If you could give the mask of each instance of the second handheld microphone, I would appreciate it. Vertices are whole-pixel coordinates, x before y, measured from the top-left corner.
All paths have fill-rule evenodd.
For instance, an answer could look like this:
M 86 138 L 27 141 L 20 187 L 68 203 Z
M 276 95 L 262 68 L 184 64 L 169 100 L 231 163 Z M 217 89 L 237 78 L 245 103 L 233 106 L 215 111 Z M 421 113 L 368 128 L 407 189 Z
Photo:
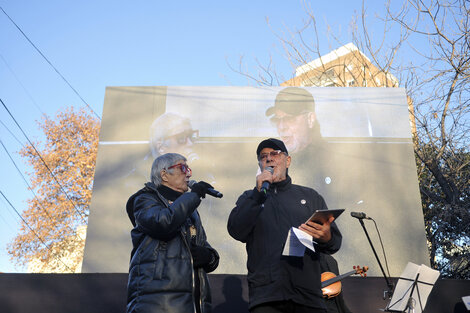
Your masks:
M 222 198 L 223 196 L 224 195 L 220 192 L 212 188 L 208 188 L 206 194 L 210 195 L 217 198 Z M 188 185 L 191 189 L 193 185 L 197 183 L 195 180 L 191 180 L 188 183 Z

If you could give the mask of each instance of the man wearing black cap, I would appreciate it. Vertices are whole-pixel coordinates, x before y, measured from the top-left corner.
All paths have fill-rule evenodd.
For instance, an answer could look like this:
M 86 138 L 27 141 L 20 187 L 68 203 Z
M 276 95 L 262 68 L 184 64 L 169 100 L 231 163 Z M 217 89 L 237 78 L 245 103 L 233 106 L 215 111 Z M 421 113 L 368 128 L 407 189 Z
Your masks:
M 320 126 L 315 113 L 315 103 L 312 94 L 303 88 L 293 87 L 287 87 L 279 92 L 276 97 L 274 106 L 267 109 L 266 114 L 272 123 L 276 127 L 281 140 L 284 142 L 291 154 L 296 154 L 306 149 L 309 145 L 317 143 L 321 139 Z
M 341 245 L 342 237 L 332 218 L 322 225 L 310 221 L 306 222 L 315 210 L 327 209 L 326 203 L 314 189 L 293 184 L 287 172 L 291 162 L 291 158 L 286 147 L 282 141 L 271 138 L 261 142 L 256 151 L 261 172 L 256 177 L 256 187 L 243 193 L 239 198 L 228 219 L 228 231 L 232 237 L 246 244 L 249 291 L 250 309 L 251 313 L 290 312 L 304 313 L 311 312 L 326 312 L 326 307 L 322 296 L 320 276 L 321 275 L 318 252 L 331 253 L 338 251 Z M 303 257 L 281 256 L 290 227 L 296 227 L 313 237 L 316 252 L 307 249 Z M 265 181 L 270 184 L 269 189 L 262 188 Z
M 311 93 L 304 88 L 294 87 L 288 87 L 283 89 L 277 94 L 274 105 L 266 110 L 266 114 L 270 119 L 271 123 L 276 127 L 279 137 L 285 144 L 291 155 L 296 159 L 290 167 L 290 171 L 293 176 L 295 183 L 313 188 L 323 195 L 330 205 L 338 206 L 341 199 L 343 186 L 340 185 L 341 172 L 338 167 L 341 162 L 337 160 L 338 155 L 330 150 L 330 146 L 322 139 L 319 122 L 315 113 L 315 102 Z

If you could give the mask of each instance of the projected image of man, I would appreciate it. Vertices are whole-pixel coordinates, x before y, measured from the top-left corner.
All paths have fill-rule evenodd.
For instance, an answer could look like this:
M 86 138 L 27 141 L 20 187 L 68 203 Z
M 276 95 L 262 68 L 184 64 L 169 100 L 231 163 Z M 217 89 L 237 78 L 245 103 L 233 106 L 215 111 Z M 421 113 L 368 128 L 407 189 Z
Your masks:
M 158 117 L 152 124 L 150 128 L 150 147 L 153 157 L 155 158 L 165 153 L 172 152 L 181 154 L 187 158 L 190 163 L 199 158 L 199 157 L 193 148 L 194 142 L 197 140 L 199 132 L 193 129 L 189 119 L 175 113 L 168 112 Z
M 192 166 L 194 161 L 199 160 L 199 156 L 194 150 L 194 144 L 198 137 L 198 131 L 193 129 L 189 119 L 175 113 L 168 112 L 161 115 L 153 121 L 149 128 L 150 137 L 149 138 L 149 150 L 144 157 L 136 161 L 132 168 L 126 175 L 124 182 L 127 188 L 136 188 L 141 185 L 142 180 L 148 178 L 148 169 L 151 165 L 154 159 L 161 155 L 171 152 L 180 154 L 184 156 Z M 214 181 L 208 180 L 212 183 Z
M 335 160 L 336 156 L 331 150 L 327 142 L 323 140 L 320 129 L 320 125 L 315 112 L 315 102 L 311 93 L 305 89 L 296 87 L 288 87 L 281 90 L 277 95 L 273 106 L 268 108 L 265 113 L 269 118 L 271 122 L 276 129 L 280 138 L 285 144 L 290 153 L 294 158 L 290 168 L 295 183 L 308 186 L 314 188 L 330 201 L 335 200 L 329 195 L 335 191 L 337 197 L 338 191 L 332 190 L 338 181 L 336 173 L 338 162 Z
M 277 129 L 280 138 L 285 144 L 290 153 L 294 155 L 300 153 L 311 146 L 319 143 L 321 139 L 320 126 L 315 113 L 315 104 L 313 96 L 305 89 L 294 87 L 289 87 L 280 91 L 276 97 L 274 106 L 267 109 L 266 116 L 270 117 L 270 120 Z

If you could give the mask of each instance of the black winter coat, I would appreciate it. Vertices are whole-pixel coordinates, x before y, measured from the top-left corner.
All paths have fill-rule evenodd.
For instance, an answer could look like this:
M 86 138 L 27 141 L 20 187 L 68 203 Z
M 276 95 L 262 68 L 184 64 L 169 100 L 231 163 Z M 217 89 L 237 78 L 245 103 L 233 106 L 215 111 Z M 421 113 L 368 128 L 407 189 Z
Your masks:
M 275 301 L 291 300 L 299 304 L 312 307 L 326 309 L 321 290 L 321 273 L 318 254 L 306 248 L 304 257 L 281 256 L 290 227 L 299 227 L 303 223 L 318 209 L 327 209 L 325 202 L 321 196 L 313 189 L 292 184 L 289 175 L 286 180 L 271 185 L 266 200 L 256 189 L 245 191 L 239 198 L 229 217 L 228 224 L 228 231 L 233 238 L 245 243 L 248 257 L 247 261 L 250 308 L 263 303 Z M 316 250 L 325 253 L 333 253 L 340 249 L 342 236 L 334 222 L 331 227 L 332 238 L 329 242 L 315 245 Z
M 154 184 L 148 182 L 145 187 L 129 198 L 126 209 L 134 227 L 131 233 L 133 248 L 131 255 L 128 283 L 128 296 L 127 313 L 164 312 L 176 313 L 187 312 L 196 312 L 194 301 L 194 275 L 199 275 L 201 306 L 202 313 L 211 313 L 211 299 L 210 288 L 206 272 L 214 271 L 218 264 L 218 256 L 216 251 L 212 249 L 206 239 L 206 235 L 201 223 L 199 215 L 196 210 L 201 201 L 196 193 L 190 192 L 185 193 L 176 199 L 171 205 L 157 190 Z M 194 270 L 190 247 L 190 235 L 186 225 L 190 217 L 197 230 L 196 244 L 210 249 L 216 257 L 207 267 Z

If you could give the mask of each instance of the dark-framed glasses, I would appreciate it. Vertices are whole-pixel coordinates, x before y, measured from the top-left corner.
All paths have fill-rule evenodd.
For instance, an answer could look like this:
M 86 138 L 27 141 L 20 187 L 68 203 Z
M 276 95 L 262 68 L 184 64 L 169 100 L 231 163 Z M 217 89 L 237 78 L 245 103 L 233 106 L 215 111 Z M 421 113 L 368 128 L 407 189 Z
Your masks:
M 170 166 L 170 167 L 166 168 L 169 170 L 175 168 L 180 168 L 183 173 L 188 174 L 191 176 L 192 175 L 192 171 L 187 164 L 181 163 Z
M 265 161 L 269 155 L 273 158 L 275 158 L 284 153 L 284 154 L 286 153 L 280 150 L 274 150 L 267 153 L 260 153 L 259 157 L 258 158 L 259 161 Z

